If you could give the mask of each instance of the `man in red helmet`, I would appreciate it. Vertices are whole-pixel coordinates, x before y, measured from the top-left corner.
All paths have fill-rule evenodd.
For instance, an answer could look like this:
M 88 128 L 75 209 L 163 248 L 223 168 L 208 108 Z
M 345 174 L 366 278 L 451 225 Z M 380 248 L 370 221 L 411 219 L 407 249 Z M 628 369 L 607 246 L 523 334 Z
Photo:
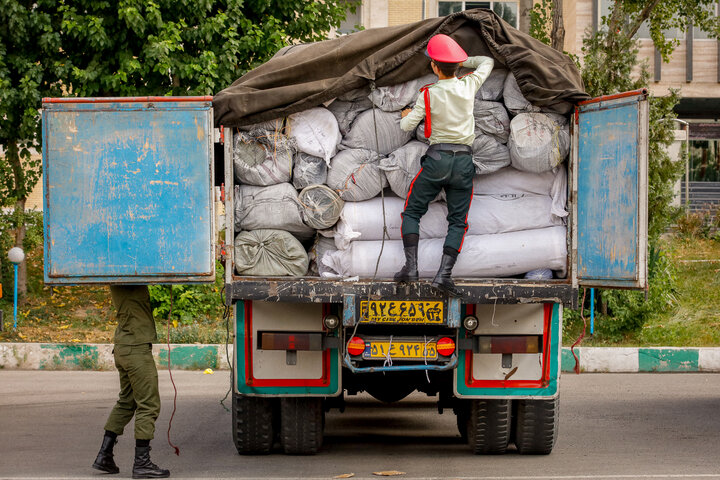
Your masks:
M 424 89 L 413 108 L 402 111 L 401 128 L 406 131 L 413 131 L 421 121 L 425 119 L 425 136 L 429 138 L 430 147 L 421 159 L 422 168 L 413 181 L 405 203 L 401 230 L 406 260 L 404 267 L 394 275 L 395 281 L 416 281 L 418 277 L 417 257 L 419 238 L 419 220 L 427 211 L 429 204 L 443 188 L 446 194 L 448 210 L 448 231 L 444 245 L 440 268 L 432 282 L 433 286 L 454 294 L 455 287 L 451 274 L 462 246 L 463 239 L 468 227 L 466 220 L 472 197 L 472 181 L 475 171 L 472 159 L 472 145 L 475 138 L 473 108 L 475 95 L 494 67 L 493 58 L 481 56 L 471 57 L 451 38 L 446 35 L 439 34 L 432 37 L 428 44 L 426 54 L 430 57 L 432 70 L 439 78 L 438 82 Z M 460 78 L 455 77 L 460 66 L 475 68 L 474 72 Z

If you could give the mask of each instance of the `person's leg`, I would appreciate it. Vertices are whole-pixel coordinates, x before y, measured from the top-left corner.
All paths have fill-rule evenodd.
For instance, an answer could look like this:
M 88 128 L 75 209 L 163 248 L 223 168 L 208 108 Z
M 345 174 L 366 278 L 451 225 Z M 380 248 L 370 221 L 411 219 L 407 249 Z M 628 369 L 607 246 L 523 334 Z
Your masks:
M 150 459 L 150 441 L 154 437 L 155 423 L 160 411 L 160 400 L 158 384 L 158 375 L 154 359 L 152 355 L 152 348 L 151 344 L 132 346 L 132 352 L 129 357 L 128 374 L 133 387 L 134 397 L 137 406 L 135 414 L 135 436 L 136 440 L 135 457 L 133 468 L 133 478 L 167 478 L 170 474 L 169 470 L 163 469 L 154 464 Z
M 432 282 L 433 286 L 443 289 L 451 293 L 455 293 L 455 285 L 451 278 L 452 272 L 463 243 L 464 237 L 468 227 L 467 217 L 472 199 L 472 180 L 474 173 L 474 168 L 471 155 L 456 155 L 452 175 L 449 182 L 445 187 L 448 209 L 448 230 L 443 249 L 443 254 L 438 272 Z

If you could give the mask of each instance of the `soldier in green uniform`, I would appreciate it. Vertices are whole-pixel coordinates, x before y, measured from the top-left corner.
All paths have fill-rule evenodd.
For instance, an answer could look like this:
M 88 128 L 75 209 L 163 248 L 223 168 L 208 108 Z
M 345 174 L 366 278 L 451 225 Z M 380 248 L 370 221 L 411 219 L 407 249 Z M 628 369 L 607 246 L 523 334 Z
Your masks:
M 165 478 L 170 476 L 169 470 L 160 468 L 150 460 L 150 441 L 154 438 L 155 423 L 160 411 L 160 401 L 157 370 L 152 354 L 152 343 L 158 340 L 150 302 L 148 287 L 143 285 L 110 286 L 113 304 L 117 312 L 118 325 L 114 337 L 114 358 L 120 381 L 120 389 L 119 398 L 110 414 L 105 426 L 105 433 L 99 453 L 92 467 L 110 473 L 118 473 L 119 469 L 113 460 L 113 449 L 118 435 L 122 435 L 126 425 L 135 417 L 134 431 L 136 443 L 132 478 Z

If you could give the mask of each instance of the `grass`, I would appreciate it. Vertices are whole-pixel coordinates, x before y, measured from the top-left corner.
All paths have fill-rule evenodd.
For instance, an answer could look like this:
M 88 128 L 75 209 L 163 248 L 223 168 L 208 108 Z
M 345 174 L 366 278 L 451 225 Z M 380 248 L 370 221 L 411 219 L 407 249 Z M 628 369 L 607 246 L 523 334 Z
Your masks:
M 582 343 L 583 346 L 670 346 L 697 347 L 720 346 L 720 241 L 704 238 L 678 237 L 666 238 L 664 246 L 677 272 L 677 287 L 674 306 L 666 310 L 654 313 L 639 332 L 628 334 L 620 340 L 605 338 L 600 332 L 589 337 L 589 318 L 586 336 Z M 564 345 L 571 345 L 579 336 L 582 330 L 582 322 L 576 321 L 568 324 L 564 332 Z M 596 328 L 602 324 L 604 316 L 596 314 Z
M 720 346 L 720 240 L 675 236 L 666 239 L 664 247 L 677 271 L 677 287 L 674 306 L 666 310 L 652 315 L 641 330 L 618 339 L 605 337 L 600 333 L 585 337 L 582 346 Z M 5 291 L 5 296 L 0 301 L 0 307 L 5 313 L 5 331 L 0 333 L 0 342 L 112 343 L 116 322 L 107 286 L 71 286 L 50 288 L 44 285 L 42 279 L 42 249 L 38 248 L 28 254 L 28 296 L 19 308 L 18 329 L 12 330 L 12 292 Z M 169 325 L 170 343 L 224 343 L 226 338 L 226 325 L 220 314 Z M 571 345 L 579 336 L 582 330 L 582 321 L 566 322 L 563 334 L 565 345 Z M 167 338 L 167 321 L 157 319 L 158 341 L 164 343 Z M 602 326 L 603 316 L 599 313 L 596 317 L 596 327 Z

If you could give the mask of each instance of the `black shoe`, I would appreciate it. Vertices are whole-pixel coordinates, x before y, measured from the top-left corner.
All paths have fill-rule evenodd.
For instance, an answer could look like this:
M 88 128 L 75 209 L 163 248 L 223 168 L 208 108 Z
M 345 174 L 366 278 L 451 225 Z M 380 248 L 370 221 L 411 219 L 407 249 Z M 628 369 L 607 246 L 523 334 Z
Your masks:
M 452 271 L 458 257 L 443 254 L 440 267 L 431 284 L 432 286 L 441 290 L 453 296 L 458 296 L 459 294 L 451 277 Z
M 94 468 L 111 474 L 115 474 L 119 473 L 119 469 L 114 461 L 113 454 L 113 449 L 116 442 L 117 444 L 117 439 L 109 436 L 105 435 L 99 452 L 95 461 L 92 466 Z
M 166 478 L 170 476 L 169 470 L 160 468 L 150 460 L 150 446 L 142 447 L 135 446 L 135 455 L 132 478 L 135 479 L 162 478 Z
M 402 269 L 394 275 L 394 281 L 399 282 L 406 282 L 417 281 L 419 277 L 418 272 L 417 258 L 418 252 L 418 247 L 416 246 L 403 247 L 406 261 Z

